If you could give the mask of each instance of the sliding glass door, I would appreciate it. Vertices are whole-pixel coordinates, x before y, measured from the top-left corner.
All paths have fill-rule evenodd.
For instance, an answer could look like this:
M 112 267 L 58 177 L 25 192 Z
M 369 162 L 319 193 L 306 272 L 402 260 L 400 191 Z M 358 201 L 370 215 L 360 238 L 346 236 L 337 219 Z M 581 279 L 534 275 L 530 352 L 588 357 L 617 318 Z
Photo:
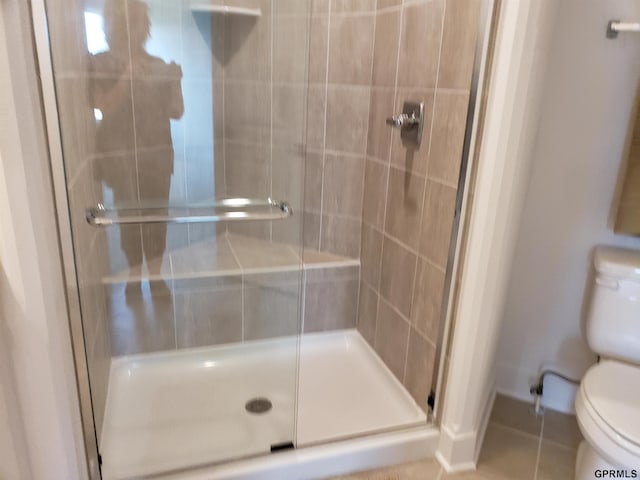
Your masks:
M 45 0 L 84 334 L 95 425 L 104 478 L 128 478 L 216 463 L 292 447 L 294 443 L 302 265 L 303 154 L 306 95 L 308 2 L 175 0 Z M 296 58 L 285 37 L 295 31 Z

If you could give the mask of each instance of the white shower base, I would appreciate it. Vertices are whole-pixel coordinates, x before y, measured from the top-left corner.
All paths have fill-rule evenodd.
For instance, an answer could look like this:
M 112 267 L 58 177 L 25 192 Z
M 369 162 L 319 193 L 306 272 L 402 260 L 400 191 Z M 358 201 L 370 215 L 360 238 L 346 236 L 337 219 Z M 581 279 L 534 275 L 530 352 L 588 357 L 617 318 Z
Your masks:
M 356 330 L 346 331 L 304 335 L 300 342 L 300 373 L 297 362 L 298 342 L 296 338 L 285 338 L 173 352 L 122 357 L 113 359 L 101 445 L 104 480 L 137 477 L 266 454 L 273 444 L 294 442 L 298 450 L 268 457 L 299 456 L 310 445 L 393 429 L 426 424 L 424 413 Z M 273 403 L 272 410 L 259 416 L 245 412 L 245 401 L 255 397 L 268 397 Z M 212 470 L 205 478 L 216 478 Z M 295 394 L 299 395 L 296 415 Z

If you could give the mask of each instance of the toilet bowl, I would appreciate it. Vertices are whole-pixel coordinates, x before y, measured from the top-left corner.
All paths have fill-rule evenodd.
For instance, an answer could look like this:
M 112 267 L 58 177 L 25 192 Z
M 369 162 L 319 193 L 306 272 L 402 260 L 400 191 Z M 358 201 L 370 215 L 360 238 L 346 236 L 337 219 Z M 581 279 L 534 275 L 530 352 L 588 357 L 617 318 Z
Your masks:
M 591 349 L 605 359 L 589 369 L 582 379 L 575 403 L 576 415 L 580 429 L 585 439 L 580 445 L 576 461 L 575 480 L 588 480 L 600 478 L 640 478 L 640 252 L 631 250 L 609 247 L 597 247 L 594 258 L 595 274 L 586 321 L 586 338 Z
M 585 439 L 580 446 L 576 462 L 576 480 L 582 480 L 598 478 L 640 478 L 640 367 L 610 360 L 605 360 L 588 370 L 582 381 L 575 402 L 577 420 Z M 616 470 L 616 477 L 598 475 L 598 470 Z

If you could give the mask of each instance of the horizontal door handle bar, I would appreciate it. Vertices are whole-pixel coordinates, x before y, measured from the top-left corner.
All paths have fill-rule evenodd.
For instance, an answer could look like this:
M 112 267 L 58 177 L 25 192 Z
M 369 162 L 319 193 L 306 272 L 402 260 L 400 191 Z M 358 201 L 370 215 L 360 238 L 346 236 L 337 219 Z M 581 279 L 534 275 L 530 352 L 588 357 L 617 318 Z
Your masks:
M 202 223 L 211 223 L 233 221 L 277 220 L 288 218 L 293 215 L 293 211 L 287 202 L 270 199 L 262 200 L 239 198 L 229 198 L 206 205 L 178 206 L 156 206 L 113 208 L 105 208 L 102 204 L 86 209 L 86 219 L 89 224 L 95 226 L 160 223 L 177 224 Z
M 640 32 L 640 22 L 624 22 L 617 20 L 612 20 L 608 22 L 606 33 L 606 37 L 610 39 L 614 39 L 618 37 L 619 33 L 629 32 L 633 32 L 637 33 Z

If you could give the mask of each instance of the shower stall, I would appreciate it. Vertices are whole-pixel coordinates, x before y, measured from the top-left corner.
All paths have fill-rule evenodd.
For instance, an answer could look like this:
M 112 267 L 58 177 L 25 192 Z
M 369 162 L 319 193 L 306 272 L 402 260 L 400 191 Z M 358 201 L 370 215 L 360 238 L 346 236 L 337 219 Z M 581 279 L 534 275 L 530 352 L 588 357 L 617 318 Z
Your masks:
M 354 439 L 375 438 L 383 445 L 385 437 L 401 431 L 427 440 L 437 418 L 447 360 L 447 308 L 455 281 L 454 254 L 467 171 L 468 119 L 473 116 L 480 38 L 490 12 L 478 0 L 34 0 L 34 28 L 43 34 L 38 49 L 65 268 L 85 436 L 92 476 L 105 479 L 172 478 L 204 470 L 223 479 L 225 468 L 294 451 L 308 452 Z M 344 469 L 367 466 L 360 460 L 345 460 Z M 296 478 L 321 477 L 316 469 Z

